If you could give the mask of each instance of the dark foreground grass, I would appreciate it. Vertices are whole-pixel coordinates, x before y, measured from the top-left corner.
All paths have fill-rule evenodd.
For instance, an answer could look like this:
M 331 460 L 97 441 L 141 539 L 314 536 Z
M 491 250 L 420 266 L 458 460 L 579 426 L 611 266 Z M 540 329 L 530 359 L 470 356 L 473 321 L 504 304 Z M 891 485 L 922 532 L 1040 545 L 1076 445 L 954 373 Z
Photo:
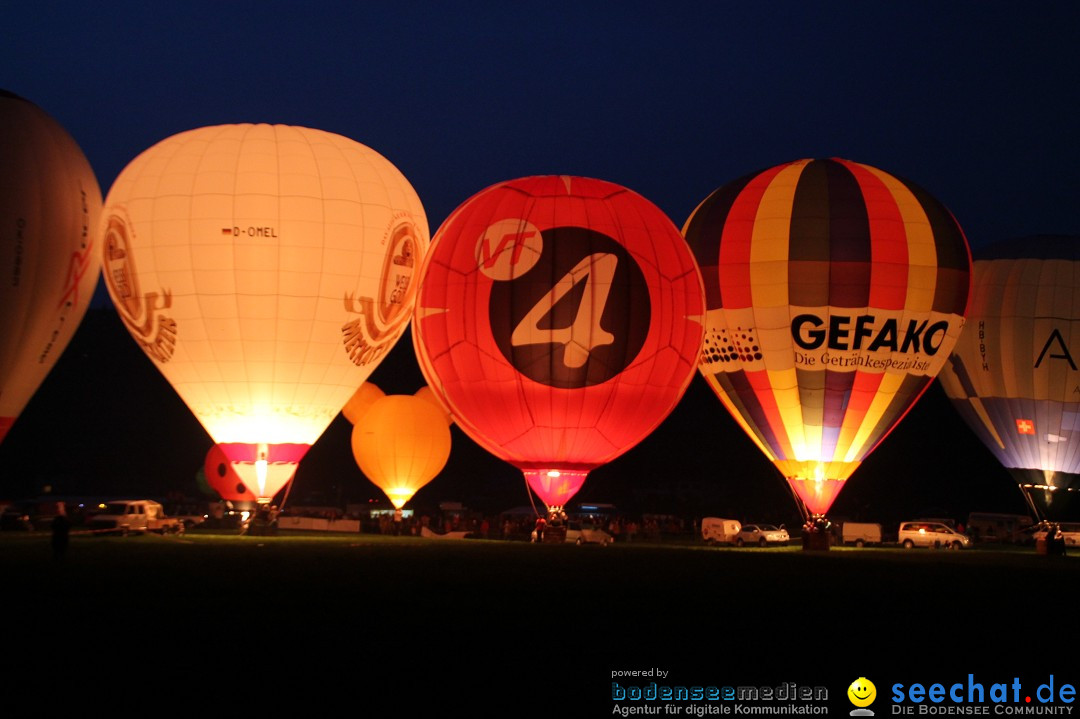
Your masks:
M 933 652 L 969 668 L 990 661 L 1012 672 L 1072 656 L 1076 632 L 1072 609 L 1080 582 L 1080 557 L 1041 557 L 1030 551 L 833 550 L 823 554 L 791 549 L 741 550 L 678 546 L 621 545 L 604 548 L 473 540 L 459 541 L 362 535 L 250 537 L 191 533 L 182 537 L 74 537 L 64 560 L 52 559 L 48 535 L 0 534 L 0 566 L 6 590 L 4 676 L 16 684 L 27 677 L 66 684 L 119 685 L 140 681 L 182 697 L 256 696 L 263 692 L 465 700 L 584 694 L 603 701 L 614 669 L 659 666 L 692 674 L 742 672 L 742 681 L 780 682 L 786 675 L 826 672 L 898 671 Z

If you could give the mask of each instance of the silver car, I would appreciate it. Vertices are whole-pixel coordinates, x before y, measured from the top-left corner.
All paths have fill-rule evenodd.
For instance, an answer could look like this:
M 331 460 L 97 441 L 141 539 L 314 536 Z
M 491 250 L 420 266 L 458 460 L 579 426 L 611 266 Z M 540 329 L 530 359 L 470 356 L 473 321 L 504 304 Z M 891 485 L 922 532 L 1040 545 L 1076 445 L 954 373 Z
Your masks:
M 589 522 L 584 522 L 570 521 L 567 525 L 566 537 L 565 541 L 569 543 L 574 543 L 578 545 L 593 543 L 605 546 L 613 542 L 614 538 L 609 533 Z
M 915 547 L 927 547 L 953 549 L 959 550 L 971 546 L 971 541 L 969 537 L 954 530 L 944 523 L 929 521 L 912 521 L 901 523 L 898 533 L 898 540 L 902 547 L 909 549 Z
M 750 524 L 742 526 L 735 539 L 735 545 L 741 547 L 749 544 L 763 547 L 773 544 L 785 545 L 790 541 L 790 537 L 786 529 L 767 524 Z

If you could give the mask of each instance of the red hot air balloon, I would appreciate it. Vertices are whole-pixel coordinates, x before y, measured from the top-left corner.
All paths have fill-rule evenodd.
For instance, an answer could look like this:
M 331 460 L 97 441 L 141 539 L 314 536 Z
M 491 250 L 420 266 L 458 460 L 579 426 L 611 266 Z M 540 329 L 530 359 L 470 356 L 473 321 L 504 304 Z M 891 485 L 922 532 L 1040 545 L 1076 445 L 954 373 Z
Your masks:
M 204 464 L 204 474 L 209 485 L 223 500 L 231 502 L 245 502 L 256 503 L 258 498 L 247 487 L 235 470 L 226 450 L 215 444 L 208 452 Z
M 708 304 L 707 329 L 700 370 L 721 401 L 787 480 L 810 513 L 824 515 L 849 476 L 904 415 L 944 365 L 963 325 L 970 287 L 971 258 L 964 235 L 951 213 L 922 189 L 873 167 L 839 159 L 797 161 L 755 173 L 722 187 L 704 200 L 687 221 L 683 231 L 703 271 Z
M 650 433 L 675 406 L 691 380 L 702 337 L 704 304 L 700 276 L 690 251 L 672 223 L 657 207 L 632 191 L 602 180 L 548 175 L 508 181 L 483 190 L 460 206 L 441 227 L 425 261 L 415 315 L 414 344 L 424 376 L 463 431 L 487 450 L 521 469 L 532 487 L 549 507 L 563 506 L 581 486 L 590 470 L 619 456 Z

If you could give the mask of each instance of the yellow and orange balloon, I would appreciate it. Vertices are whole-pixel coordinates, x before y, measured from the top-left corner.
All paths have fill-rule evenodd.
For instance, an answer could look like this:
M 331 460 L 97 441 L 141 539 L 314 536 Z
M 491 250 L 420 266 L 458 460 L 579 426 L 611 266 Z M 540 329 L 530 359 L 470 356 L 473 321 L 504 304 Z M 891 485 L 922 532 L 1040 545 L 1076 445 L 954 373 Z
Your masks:
M 384 392 L 377 386 L 370 382 L 364 382 L 353 394 L 342 409 L 342 413 L 350 423 L 354 425 L 358 424 L 364 415 L 376 401 L 386 396 Z
M 416 395 L 387 395 L 374 401 L 353 428 L 351 443 L 354 456 L 362 472 L 385 493 L 395 507 L 400 508 L 421 488 L 437 476 L 447 462 L 451 446 L 451 436 L 446 413 L 435 403 Z

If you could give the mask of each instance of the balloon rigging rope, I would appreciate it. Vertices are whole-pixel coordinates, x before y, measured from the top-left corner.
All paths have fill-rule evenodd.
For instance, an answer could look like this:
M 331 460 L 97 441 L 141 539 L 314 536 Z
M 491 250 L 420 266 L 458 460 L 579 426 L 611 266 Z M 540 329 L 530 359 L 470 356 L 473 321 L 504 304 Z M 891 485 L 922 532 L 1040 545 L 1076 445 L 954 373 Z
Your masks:
M 528 483 L 527 476 L 526 478 L 523 473 L 523 478 L 525 482 L 527 494 L 529 497 L 531 505 L 535 515 L 538 517 L 542 516 L 537 510 L 536 508 L 533 491 L 532 490 Z
M 291 492 L 292 487 L 295 481 L 295 473 L 293 477 L 289 482 L 287 487 L 286 492 L 279 507 L 279 513 L 284 510 L 285 505 L 288 499 Z

